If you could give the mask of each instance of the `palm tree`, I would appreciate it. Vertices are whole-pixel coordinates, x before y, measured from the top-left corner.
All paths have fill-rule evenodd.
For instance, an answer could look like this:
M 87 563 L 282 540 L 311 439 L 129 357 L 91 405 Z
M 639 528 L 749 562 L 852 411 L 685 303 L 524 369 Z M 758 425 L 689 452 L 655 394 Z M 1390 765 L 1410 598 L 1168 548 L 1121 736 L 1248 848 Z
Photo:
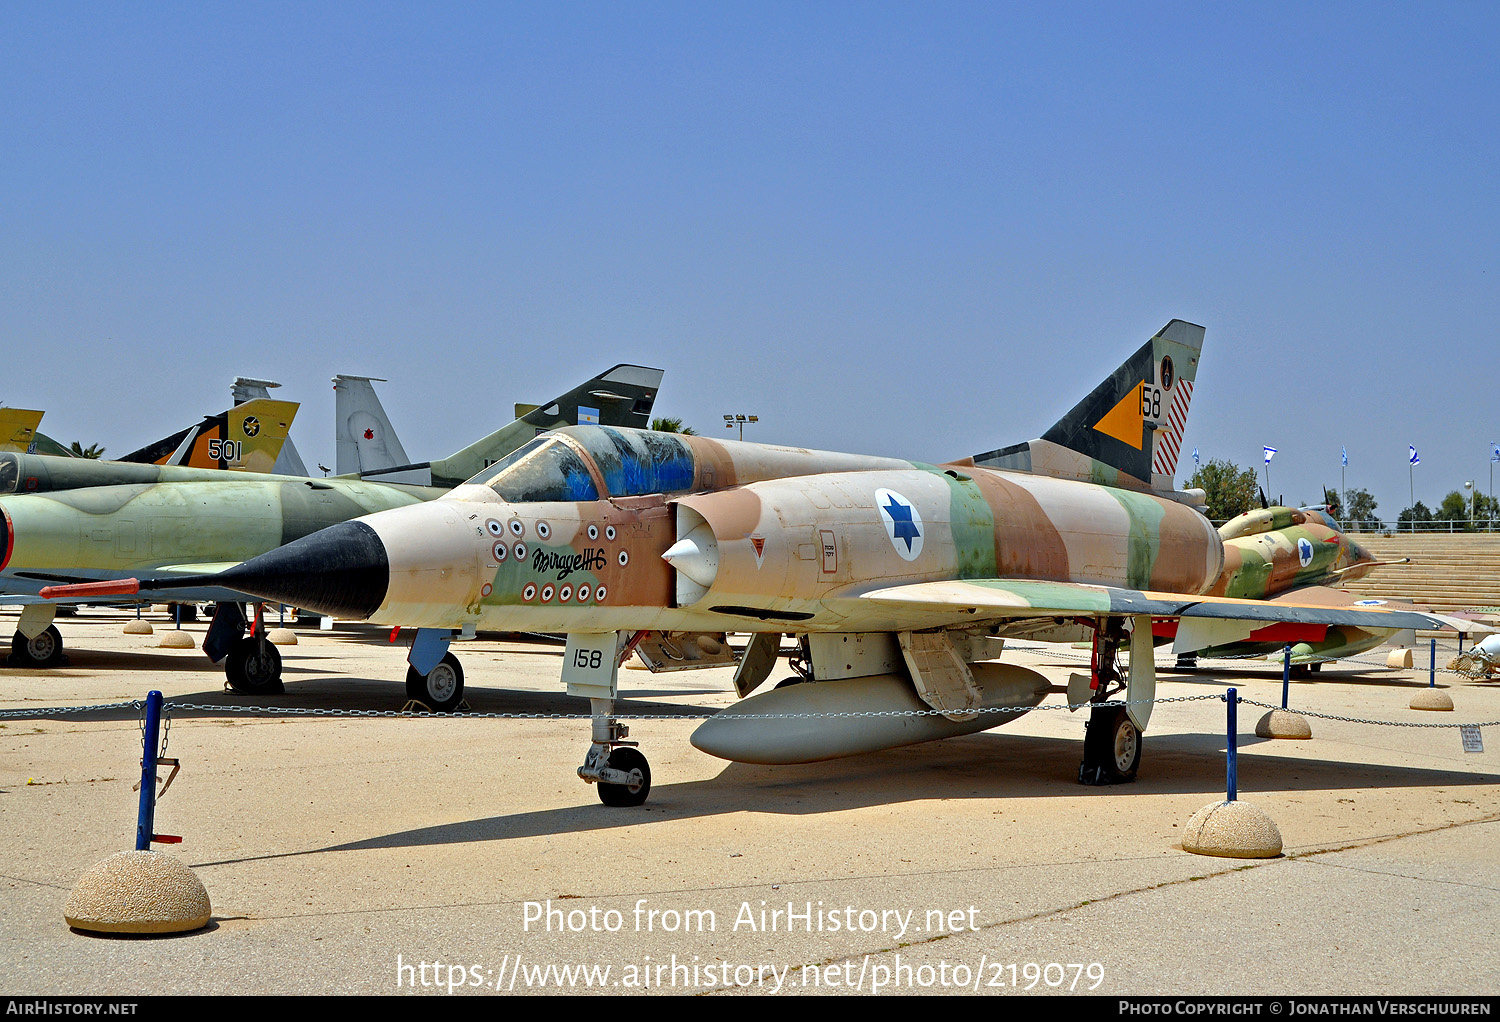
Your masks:
M 104 452 L 105 448 L 97 444 L 91 444 L 85 449 L 80 442 L 75 440 L 71 443 L 70 448 L 71 453 L 76 457 L 92 459 L 99 459 Z
M 672 417 L 659 417 L 651 420 L 650 429 L 653 431 L 673 433 L 688 435 L 697 435 L 696 430 L 689 426 L 684 426 L 682 418 Z

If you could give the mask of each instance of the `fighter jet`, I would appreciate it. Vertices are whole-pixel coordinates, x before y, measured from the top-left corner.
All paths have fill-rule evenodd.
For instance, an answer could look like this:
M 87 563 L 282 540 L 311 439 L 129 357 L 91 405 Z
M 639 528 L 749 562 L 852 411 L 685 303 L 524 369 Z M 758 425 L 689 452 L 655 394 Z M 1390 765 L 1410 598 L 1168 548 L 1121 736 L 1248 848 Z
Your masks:
M 280 690 L 280 657 L 257 620 L 249 635 L 240 603 L 257 602 L 240 590 L 218 583 L 213 573 L 331 525 L 371 512 L 412 505 L 444 495 L 446 488 L 339 478 L 301 478 L 253 473 L 219 473 L 209 469 L 51 459 L 0 453 L 0 603 L 24 605 L 10 655 L 12 666 L 50 666 L 63 661 L 62 637 L 52 622 L 57 604 L 37 595 L 49 583 L 121 579 L 149 571 L 168 577 L 191 577 L 198 581 L 164 592 L 152 587 L 131 594 L 98 592 L 67 602 L 128 603 L 180 600 L 218 604 L 204 647 L 214 662 L 224 662 L 231 688 L 257 694 Z M 549 404 L 569 411 L 601 391 L 617 396 L 597 412 L 606 421 L 634 426 L 648 423 L 662 371 L 619 364 Z M 500 431 L 449 457 L 482 466 L 508 454 L 514 433 Z M 528 422 L 524 435 L 533 436 L 537 427 Z
M 437 461 L 411 463 L 371 384 L 383 379 L 344 375 L 334 377 L 336 400 L 336 473 L 368 479 L 452 488 L 546 430 L 577 424 L 646 425 L 663 371 L 639 366 L 619 365 L 592 381 L 543 405 L 515 405 L 515 420 L 457 454 Z
M 324 530 L 220 573 L 217 581 L 255 595 L 349 618 L 419 627 L 409 658 L 416 672 L 453 658 L 445 649 L 453 630 L 467 627 L 568 633 L 561 677 L 569 693 L 591 700 L 593 739 L 579 773 L 608 805 L 640 805 L 650 792 L 650 766 L 614 715 L 619 665 L 634 642 L 649 631 L 753 632 L 735 677 L 737 691 L 747 696 L 771 675 L 783 634 L 798 638 L 802 683 L 754 696 L 704 723 L 693 736 L 697 747 L 726 758 L 769 763 L 810 761 L 989 729 L 1039 704 L 1050 684 L 1037 672 L 994 659 L 998 639 L 1049 627 L 1091 633 L 1097 646 L 1081 779 L 1105 783 L 1135 776 L 1154 691 L 1152 620 L 1298 621 L 1433 628 L 1434 618 L 1376 608 L 1341 608 L 1204 595 L 1221 576 L 1226 557 L 1223 538 L 1195 508 L 1203 494 L 1169 489 L 1204 328 L 1174 319 L 1039 440 L 941 465 L 597 426 L 568 427 L 542 435 L 434 502 L 374 514 Z M 1113 665 L 1124 647 L 1131 652 L 1126 676 Z M 1123 684 L 1129 706 L 1105 701 Z
M 1408 562 L 1380 562 L 1342 529 L 1326 508 L 1272 506 L 1243 513 L 1218 528 L 1225 547 L 1225 565 L 1218 580 L 1207 595 L 1276 601 L 1323 602 L 1331 606 L 1382 606 L 1382 601 L 1363 600 L 1338 588 L 1345 582 L 1362 578 L 1383 564 Z M 1241 657 L 1276 654 L 1291 645 L 1293 671 L 1319 670 L 1324 660 L 1349 656 L 1371 649 L 1390 639 L 1397 629 L 1314 623 L 1282 622 L 1259 626 L 1243 622 L 1162 621 L 1154 628 L 1158 639 L 1176 639 L 1182 626 L 1192 630 L 1193 656 Z

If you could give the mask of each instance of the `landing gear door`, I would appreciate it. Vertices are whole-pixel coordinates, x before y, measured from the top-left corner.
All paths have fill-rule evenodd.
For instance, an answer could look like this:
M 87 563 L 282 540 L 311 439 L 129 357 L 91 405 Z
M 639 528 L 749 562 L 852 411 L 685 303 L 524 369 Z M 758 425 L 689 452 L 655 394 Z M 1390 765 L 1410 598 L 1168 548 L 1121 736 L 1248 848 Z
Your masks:
M 1140 732 L 1145 732 L 1154 704 L 1156 680 L 1154 666 L 1154 649 L 1150 616 L 1135 616 L 1133 620 L 1133 628 L 1130 639 L 1130 653 L 1126 697 L 1128 702 L 1127 713 Z
M 614 699 L 617 694 L 618 657 L 620 636 L 618 632 L 575 633 L 567 634 L 562 677 L 569 695 L 594 699 Z

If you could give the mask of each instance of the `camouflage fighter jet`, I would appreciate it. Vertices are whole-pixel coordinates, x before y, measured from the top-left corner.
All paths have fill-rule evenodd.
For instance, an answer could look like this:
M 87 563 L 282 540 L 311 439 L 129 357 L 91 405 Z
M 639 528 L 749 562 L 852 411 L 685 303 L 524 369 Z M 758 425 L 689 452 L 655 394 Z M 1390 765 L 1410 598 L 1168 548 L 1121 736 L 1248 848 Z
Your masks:
M 1219 579 L 1206 595 L 1271 601 L 1322 602 L 1332 606 L 1385 606 L 1384 601 L 1362 600 L 1337 588 L 1347 581 L 1363 578 L 1380 565 L 1408 561 L 1380 562 L 1340 528 L 1325 508 L 1269 507 L 1245 512 L 1218 528 L 1225 548 L 1225 564 Z M 1290 645 L 1294 670 L 1320 670 L 1323 660 L 1351 656 L 1389 640 L 1398 629 L 1306 622 L 1249 623 L 1182 619 L 1159 622 L 1154 631 L 1159 639 L 1183 639 L 1182 645 L 1195 651 L 1188 656 L 1242 657 L 1277 654 Z
M 37 595 L 49 583 L 120 579 L 150 571 L 167 576 L 194 576 L 199 582 L 167 593 L 148 589 L 131 595 L 92 593 L 74 603 L 213 602 L 218 605 L 204 648 L 215 662 L 223 661 L 231 686 L 244 693 L 280 691 L 280 656 L 260 626 L 260 605 L 249 638 L 241 602 L 257 602 L 239 590 L 218 584 L 212 573 L 331 525 L 372 512 L 416 504 L 445 494 L 447 488 L 340 478 L 304 478 L 159 465 L 111 463 L 0 453 L 0 604 L 24 605 L 10 655 L 11 666 L 36 667 L 62 663 L 62 637 L 52 622 L 57 604 Z M 647 424 L 662 374 L 661 370 L 619 364 L 530 415 L 516 428 L 501 429 L 447 459 L 481 467 L 513 451 L 519 432 L 527 440 L 549 427 L 571 421 L 581 408 L 607 421 L 631 426 Z M 200 433 L 179 440 L 179 449 L 204 441 Z
M 754 696 L 707 721 L 693 736 L 697 747 L 726 758 L 771 763 L 811 761 L 985 730 L 1035 707 L 1050 689 L 1043 675 L 994 659 L 998 638 L 1053 627 L 1094 635 L 1098 649 L 1081 779 L 1106 783 L 1135 776 L 1154 691 L 1152 620 L 1308 621 L 1405 627 L 1435 625 L 1424 615 L 1207 596 L 1225 565 L 1224 539 L 1195 508 L 1204 495 L 1170 489 L 1204 329 L 1174 319 L 1039 440 L 944 465 L 596 426 L 568 427 L 539 437 L 439 500 L 345 522 L 225 571 L 218 580 L 246 592 L 349 618 L 419 627 L 409 657 L 414 672 L 457 661 L 446 650 L 452 631 L 464 627 L 568 633 L 562 676 L 569 693 L 591 700 L 593 740 L 579 772 L 609 805 L 639 805 L 650 791 L 650 767 L 614 715 L 618 668 L 633 644 L 650 631 L 753 632 L 734 681 L 745 696 L 771 676 L 783 633 L 799 638 L 806 682 Z M 1132 706 L 1105 705 L 1106 696 L 1123 683 Z M 1133 651 L 1124 679 L 1113 665 L 1122 646 Z M 931 715 L 839 716 L 870 711 L 928 711 Z

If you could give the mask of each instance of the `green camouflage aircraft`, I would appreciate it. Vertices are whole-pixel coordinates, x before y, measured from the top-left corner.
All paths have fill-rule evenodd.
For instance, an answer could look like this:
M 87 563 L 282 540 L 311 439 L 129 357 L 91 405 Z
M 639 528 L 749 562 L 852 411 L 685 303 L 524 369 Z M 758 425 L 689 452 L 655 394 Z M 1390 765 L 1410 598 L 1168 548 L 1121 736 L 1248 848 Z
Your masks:
M 149 571 L 168 576 L 195 576 L 204 582 L 167 593 L 148 590 L 126 597 L 97 594 L 71 602 L 211 601 L 219 605 L 205 647 L 214 662 L 224 661 L 230 684 L 240 692 L 263 692 L 280 689 L 280 657 L 258 624 L 243 638 L 248 623 L 239 604 L 252 598 L 205 576 L 334 524 L 372 512 L 413 505 L 443 495 L 447 488 L 344 478 L 302 478 L 161 465 L 110 463 L 19 454 L 0 455 L 0 603 L 24 605 L 10 656 L 11 666 L 47 666 L 62 662 L 62 637 L 52 622 L 57 604 L 37 595 L 47 584 L 125 578 Z M 648 423 L 662 372 L 638 366 L 618 365 L 443 461 L 481 466 L 507 455 L 517 444 L 555 426 L 576 421 L 578 414 L 628 426 Z
M 1225 548 L 1225 566 L 1208 595 L 1273 601 L 1324 602 L 1331 606 L 1385 606 L 1384 600 L 1359 600 L 1334 586 L 1364 577 L 1381 564 L 1407 562 L 1379 562 L 1340 527 L 1324 508 L 1272 507 L 1244 512 L 1218 529 Z M 1386 642 L 1394 633 L 1394 629 L 1304 622 L 1281 622 L 1253 628 L 1243 623 L 1168 621 L 1157 625 L 1156 636 L 1176 639 L 1187 626 L 1192 636 L 1182 644 L 1194 648 L 1193 656 L 1243 657 L 1278 653 L 1290 645 L 1294 670 L 1319 670 L 1324 660 L 1351 656 Z
M 324 530 L 218 574 L 220 585 L 350 619 L 418 626 L 409 656 L 412 673 L 462 675 L 447 648 L 453 629 L 472 628 L 568 633 L 562 676 L 569 693 L 591 699 L 593 739 L 579 774 L 611 805 L 640 804 L 650 789 L 649 765 L 613 715 L 623 656 L 649 632 L 752 632 L 734 683 L 747 696 L 771 676 L 783 635 L 796 636 L 803 654 L 795 666 L 807 682 L 752 696 L 702 724 L 693 744 L 721 757 L 760 763 L 804 762 L 986 730 L 1038 704 L 1050 688 L 1042 674 L 996 659 L 999 638 L 1050 632 L 1093 635 L 1097 648 L 1080 779 L 1105 784 L 1134 777 L 1155 689 L 1152 621 L 1178 620 L 1180 652 L 1201 622 L 1294 622 L 1393 628 L 1442 626 L 1427 614 L 1212 595 L 1227 559 L 1224 539 L 1196 509 L 1204 495 L 1170 489 L 1204 329 L 1174 319 L 1039 440 L 971 458 L 936 464 L 597 426 L 568 427 L 540 436 L 437 501 L 377 513 Z M 1113 665 L 1124 647 L 1132 652 L 1126 677 Z M 1130 706 L 1105 702 L 1123 684 Z M 202 584 L 156 577 L 141 586 Z

